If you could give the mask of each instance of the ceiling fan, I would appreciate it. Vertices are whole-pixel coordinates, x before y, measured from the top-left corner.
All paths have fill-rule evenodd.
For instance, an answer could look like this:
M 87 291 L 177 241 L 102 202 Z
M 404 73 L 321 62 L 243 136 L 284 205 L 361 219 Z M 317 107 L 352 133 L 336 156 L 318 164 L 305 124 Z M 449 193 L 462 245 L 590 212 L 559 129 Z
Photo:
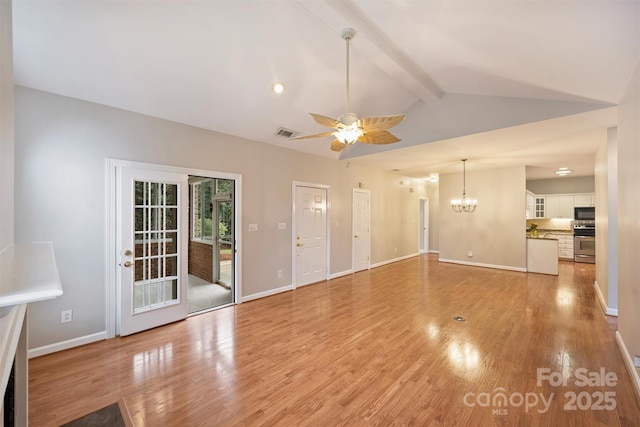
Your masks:
M 358 141 L 367 144 L 390 144 L 401 140 L 386 130 L 403 121 L 405 115 L 381 116 L 374 116 L 358 119 L 357 114 L 349 112 L 349 43 L 355 34 L 354 28 L 345 28 L 342 32 L 341 36 L 346 42 L 346 112 L 336 119 L 313 113 L 309 113 L 317 123 L 323 126 L 335 129 L 334 131 L 311 135 L 289 138 L 293 140 L 331 136 L 336 137 L 330 146 L 332 151 L 340 152 L 349 145 L 354 144 Z

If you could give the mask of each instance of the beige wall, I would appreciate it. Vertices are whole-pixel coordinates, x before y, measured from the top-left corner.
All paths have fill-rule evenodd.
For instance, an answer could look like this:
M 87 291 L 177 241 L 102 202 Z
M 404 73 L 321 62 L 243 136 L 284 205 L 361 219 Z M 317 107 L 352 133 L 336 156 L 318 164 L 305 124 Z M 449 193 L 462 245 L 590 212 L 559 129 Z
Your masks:
M 427 197 L 429 198 L 429 224 L 430 222 L 429 247 L 430 251 L 439 252 L 439 211 L 440 207 L 439 190 L 439 182 L 432 183 L 428 181 L 425 185 Z
M 617 203 L 618 199 L 617 164 L 618 160 L 617 147 L 617 128 L 609 128 L 603 138 L 603 142 L 599 145 L 596 155 L 595 175 L 596 189 L 596 282 L 606 305 L 608 314 L 614 314 L 618 308 L 618 289 L 617 278 L 618 268 L 617 245 L 618 231 L 617 227 L 618 215 Z
M 14 97 L 13 74 L 12 37 L 12 2 L 2 0 L 0 4 L 0 252 L 14 241 L 14 203 L 13 199 L 14 189 Z
M 609 232 L 608 221 L 608 174 L 609 170 L 608 165 L 608 144 L 605 138 L 598 147 L 596 154 L 595 165 L 596 221 L 596 282 L 605 301 L 608 305 L 608 272 L 609 266 L 607 237 Z
M 440 175 L 439 196 L 440 201 L 439 212 L 439 241 L 440 259 L 483 264 L 519 270 L 526 269 L 526 241 L 525 226 L 526 188 L 525 166 L 475 172 L 467 166 L 466 181 L 467 196 L 478 199 L 478 209 L 472 213 L 454 213 L 450 206 L 450 199 L 462 195 L 462 173 Z M 473 253 L 472 257 L 466 256 L 470 249 Z M 472 160 L 466 163 L 472 165 Z
M 243 280 L 243 297 L 291 285 L 291 260 L 292 180 L 329 185 L 330 219 L 330 274 L 348 272 L 351 268 L 351 221 L 352 191 L 361 182 L 371 193 L 371 264 L 418 253 L 419 192 L 414 182 L 405 177 L 218 133 L 39 91 L 16 87 L 16 241 L 53 240 L 65 295 L 57 299 L 33 304 L 31 311 L 31 348 L 94 334 L 105 330 L 105 158 L 111 158 L 222 172 L 242 174 Z M 59 325 L 60 310 L 74 310 L 74 323 Z M 248 223 L 259 224 L 259 232 L 247 232 Z M 277 230 L 278 222 L 287 223 L 287 230 Z M 277 270 L 283 270 L 283 278 L 277 278 Z
M 640 64 L 632 78 L 622 101 L 619 106 L 618 141 L 618 241 L 618 280 L 619 308 L 618 328 L 624 342 L 631 355 L 640 356 L 640 264 L 639 260 L 640 248 L 640 91 Z

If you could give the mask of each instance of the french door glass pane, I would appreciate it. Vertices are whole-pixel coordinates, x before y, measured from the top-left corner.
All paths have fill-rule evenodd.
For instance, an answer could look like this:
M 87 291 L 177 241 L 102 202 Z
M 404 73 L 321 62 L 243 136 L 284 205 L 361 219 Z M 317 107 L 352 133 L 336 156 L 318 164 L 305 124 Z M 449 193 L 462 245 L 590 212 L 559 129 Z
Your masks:
M 179 302 L 178 261 L 179 251 L 178 208 L 178 185 L 172 184 L 141 181 L 135 181 L 134 186 L 134 219 L 135 225 L 134 235 L 135 283 L 133 289 L 133 314 L 163 307 L 169 304 Z

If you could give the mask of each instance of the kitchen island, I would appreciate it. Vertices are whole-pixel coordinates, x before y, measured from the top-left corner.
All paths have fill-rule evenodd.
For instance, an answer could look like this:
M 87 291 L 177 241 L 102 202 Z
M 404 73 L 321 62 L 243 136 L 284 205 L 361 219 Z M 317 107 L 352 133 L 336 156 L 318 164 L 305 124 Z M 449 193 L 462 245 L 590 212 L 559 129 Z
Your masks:
M 558 275 L 558 240 L 554 238 L 542 237 L 527 237 L 527 272 L 540 273 L 554 275 Z

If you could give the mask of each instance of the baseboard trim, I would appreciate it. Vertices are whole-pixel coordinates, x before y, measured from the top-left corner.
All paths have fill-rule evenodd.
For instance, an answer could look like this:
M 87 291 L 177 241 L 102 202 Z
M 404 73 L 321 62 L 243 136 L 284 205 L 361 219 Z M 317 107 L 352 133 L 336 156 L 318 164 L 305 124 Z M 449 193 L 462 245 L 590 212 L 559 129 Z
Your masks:
M 107 339 L 107 335 L 106 331 L 100 332 L 72 339 L 52 344 L 43 346 L 28 350 L 28 359 L 49 354 L 80 346 Z
M 618 309 L 609 308 L 606 303 L 604 299 L 604 297 L 598 284 L 597 281 L 594 281 L 594 285 L 599 302 L 602 309 L 605 314 L 608 315 L 617 317 L 618 315 Z
M 294 289 L 292 285 L 288 285 L 283 287 L 273 289 L 242 297 L 242 303 L 247 302 L 253 300 L 262 298 L 280 293 L 292 290 Z
M 496 265 L 492 264 L 480 263 L 464 261 L 439 258 L 439 262 L 451 263 L 470 266 L 498 269 L 503 270 L 507 270 L 521 272 L 527 272 L 526 268 L 515 267 L 511 266 Z
M 389 264 L 404 260 L 415 257 L 420 255 L 420 253 L 415 253 L 409 255 L 392 259 L 373 264 L 370 265 L 370 268 L 375 268 L 383 266 Z
M 637 399 L 640 403 L 640 376 L 634 364 L 633 359 L 628 351 L 628 350 L 619 331 L 616 331 L 616 340 L 619 349 L 623 358 L 626 367 L 632 380 Z
M 429 250 L 429 253 L 434 254 L 439 254 L 439 250 Z
M 341 272 L 330 274 L 328 279 L 330 280 L 345 276 L 349 275 L 354 273 L 353 269 L 349 269 L 351 270 L 348 270 Z

